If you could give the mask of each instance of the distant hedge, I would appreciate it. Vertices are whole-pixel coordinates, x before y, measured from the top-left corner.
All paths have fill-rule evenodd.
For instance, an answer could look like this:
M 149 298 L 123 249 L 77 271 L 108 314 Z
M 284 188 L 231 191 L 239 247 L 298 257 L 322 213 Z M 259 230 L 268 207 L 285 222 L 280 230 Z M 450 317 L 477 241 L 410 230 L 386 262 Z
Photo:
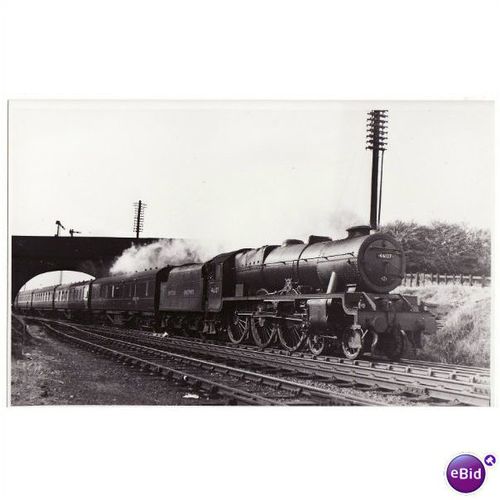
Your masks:
M 491 271 L 491 236 L 489 230 L 475 229 L 463 224 L 453 224 L 437 221 L 424 225 L 413 222 L 397 221 L 384 225 L 381 229 L 391 234 L 402 243 L 407 259 L 407 272 L 489 275 Z

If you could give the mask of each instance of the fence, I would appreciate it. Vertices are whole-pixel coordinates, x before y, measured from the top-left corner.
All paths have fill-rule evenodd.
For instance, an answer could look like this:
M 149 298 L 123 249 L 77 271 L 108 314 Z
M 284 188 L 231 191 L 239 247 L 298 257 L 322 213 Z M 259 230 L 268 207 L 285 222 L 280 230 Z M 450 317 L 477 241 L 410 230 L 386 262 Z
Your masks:
M 464 274 L 456 275 L 428 274 L 423 273 L 407 273 L 403 279 L 402 286 L 417 287 L 432 284 L 444 285 L 445 284 L 453 284 L 469 286 L 478 286 L 485 287 L 491 285 L 491 276 L 484 276 L 462 275 Z

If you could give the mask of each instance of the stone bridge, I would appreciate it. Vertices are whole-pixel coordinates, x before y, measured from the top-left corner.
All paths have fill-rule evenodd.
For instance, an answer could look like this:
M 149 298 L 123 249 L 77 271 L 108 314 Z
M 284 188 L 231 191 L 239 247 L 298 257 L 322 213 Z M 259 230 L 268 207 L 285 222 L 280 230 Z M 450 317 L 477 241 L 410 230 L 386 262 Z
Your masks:
M 12 263 L 11 287 L 13 300 L 23 285 L 33 277 L 45 272 L 61 270 L 67 270 L 85 272 L 97 278 L 107 274 L 116 257 L 120 256 L 122 252 L 133 244 L 145 245 L 156 241 L 161 238 L 141 238 L 81 237 L 12 236 L 12 245 L 11 249 Z

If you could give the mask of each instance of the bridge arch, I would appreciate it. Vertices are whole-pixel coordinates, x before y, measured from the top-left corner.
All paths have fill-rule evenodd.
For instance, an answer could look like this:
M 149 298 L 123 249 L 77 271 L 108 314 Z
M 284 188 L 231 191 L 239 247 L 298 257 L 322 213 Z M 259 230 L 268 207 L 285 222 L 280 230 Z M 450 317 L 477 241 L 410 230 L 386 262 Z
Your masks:
M 74 271 L 63 269 L 55 271 L 50 271 L 37 275 L 22 285 L 20 290 L 28 290 L 28 291 L 47 286 L 61 284 L 65 285 L 78 282 L 91 280 L 95 279 L 95 276 L 86 273 L 82 273 L 79 271 Z
M 11 300 L 13 300 L 22 286 L 32 278 L 45 272 L 63 270 L 84 272 L 97 278 L 107 275 L 115 259 L 121 255 L 123 251 L 133 245 L 146 245 L 156 241 L 161 238 L 146 238 L 137 240 L 133 238 L 81 237 L 12 236 L 11 254 L 12 258 L 11 277 Z

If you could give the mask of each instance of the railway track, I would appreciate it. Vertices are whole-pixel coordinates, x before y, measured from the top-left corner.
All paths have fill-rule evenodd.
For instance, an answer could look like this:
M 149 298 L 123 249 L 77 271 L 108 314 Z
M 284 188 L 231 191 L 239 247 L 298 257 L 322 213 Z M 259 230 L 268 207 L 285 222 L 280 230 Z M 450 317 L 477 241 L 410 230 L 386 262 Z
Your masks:
M 397 396 L 409 401 L 413 404 L 484 406 L 490 405 L 489 376 L 489 369 L 477 367 L 466 367 L 414 360 L 397 363 L 370 359 L 352 360 L 331 356 L 314 356 L 304 352 L 291 354 L 278 349 L 269 348 L 264 350 L 249 345 L 239 346 L 179 337 L 160 337 L 155 334 L 109 327 L 87 326 L 77 325 L 55 320 L 43 320 L 78 330 L 82 334 L 93 334 L 123 342 L 130 342 L 166 353 L 189 357 L 195 356 L 197 361 L 202 360 L 207 363 L 221 364 L 225 367 L 237 365 L 252 373 L 268 376 L 272 373 L 277 378 L 288 383 L 298 380 L 304 381 L 301 386 L 321 388 L 327 387 L 330 393 L 344 389 L 374 393 L 384 396 Z M 372 404 L 376 403 L 374 399 L 366 398 Z M 359 403 L 367 402 L 362 398 Z M 279 383 L 275 380 L 271 383 Z
M 341 395 L 321 388 L 296 382 L 267 373 L 263 373 L 180 354 L 153 347 L 130 339 L 124 340 L 113 335 L 105 335 L 64 323 L 55 327 L 52 322 L 38 319 L 49 332 L 62 340 L 70 342 L 94 352 L 106 355 L 122 363 L 131 365 L 158 376 L 162 379 L 172 379 L 192 387 L 208 397 L 222 399 L 222 403 L 232 404 L 243 403 L 249 405 L 356 405 L 371 406 L 375 403 L 368 398 Z

